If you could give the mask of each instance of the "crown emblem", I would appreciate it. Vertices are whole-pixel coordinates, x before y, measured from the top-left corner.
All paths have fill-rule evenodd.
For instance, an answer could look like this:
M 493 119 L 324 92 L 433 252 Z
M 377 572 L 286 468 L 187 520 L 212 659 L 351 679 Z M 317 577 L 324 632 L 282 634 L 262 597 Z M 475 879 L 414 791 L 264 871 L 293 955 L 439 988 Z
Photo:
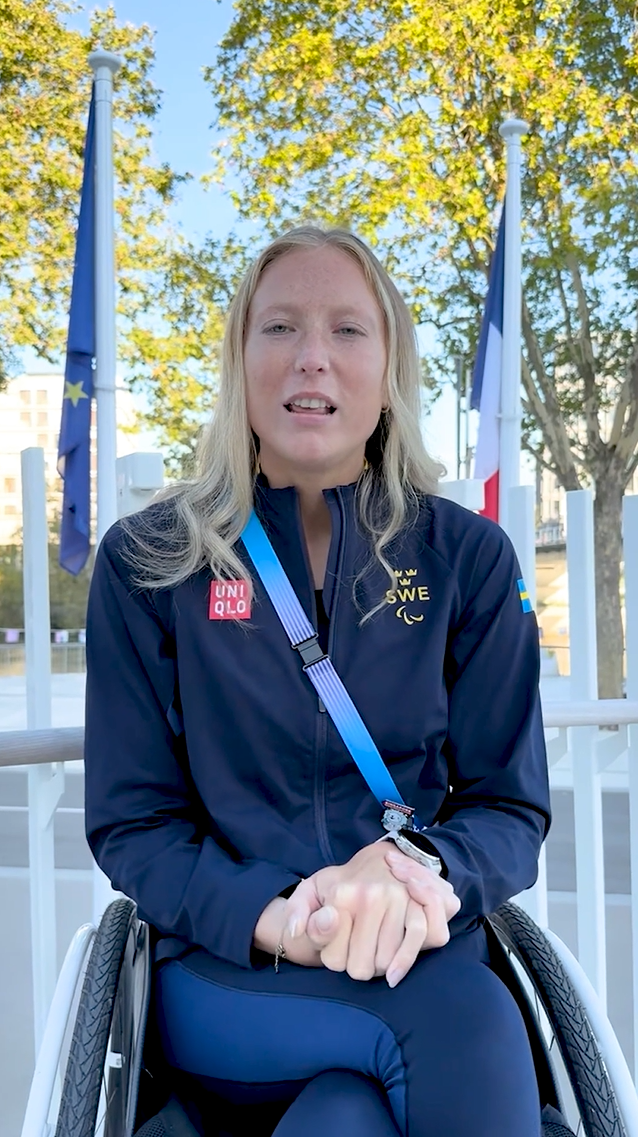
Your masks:
M 386 602 L 392 605 L 397 604 L 395 611 L 396 618 L 401 619 L 407 626 L 422 622 L 425 614 L 406 608 L 408 604 L 427 602 L 431 599 L 428 586 L 419 584 L 413 579 L 418 576 L 418 569 L 394 569 L 393 573 L 396 579 L 396 588 L 386 591 Z

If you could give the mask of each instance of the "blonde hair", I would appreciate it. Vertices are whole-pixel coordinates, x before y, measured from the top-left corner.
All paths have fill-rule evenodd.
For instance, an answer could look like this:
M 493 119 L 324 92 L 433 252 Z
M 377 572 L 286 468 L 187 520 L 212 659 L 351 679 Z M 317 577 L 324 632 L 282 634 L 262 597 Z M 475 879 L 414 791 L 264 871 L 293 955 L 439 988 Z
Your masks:
M 420 427 L 420 365 L 415 328 L 407 305 L 382 265 L 361 239 L 345 229 L 304 225 L 282 233 L 265 248 L 248 269 L 229 307 L 222 348 L 220 390 L 212 418 L 203 431 L 198 447 L 195 477 L 164 489 L 153 501 L 170 499 L 171 507 L 158 513 L 154 504 L 120 523 L 127 535 L 126 556 L 134 570 L 136 583 L 147 589 L 172 588 L 208 564 L 215 579 L 245 577 L 247 571 L 234 550 L 253 507 L 255 481 L 259 468 L 257 446 L 248 420 L 243 353 L 250 304 L 266 266 L 296 249 L 329 247 L 339 249 L 358 264 L 384 315 L 387 358 L 386 385 L 388 406 L 366 446 L 367 462 L 356 489 L 360 522 L 371 538 L 374 556 L 384 566 L 394 587 L 394 572 L 383 554 L 387 546 L 415 518 L 420 496 L 435 493 L 443 468 L 428 455 L 423 444 Z

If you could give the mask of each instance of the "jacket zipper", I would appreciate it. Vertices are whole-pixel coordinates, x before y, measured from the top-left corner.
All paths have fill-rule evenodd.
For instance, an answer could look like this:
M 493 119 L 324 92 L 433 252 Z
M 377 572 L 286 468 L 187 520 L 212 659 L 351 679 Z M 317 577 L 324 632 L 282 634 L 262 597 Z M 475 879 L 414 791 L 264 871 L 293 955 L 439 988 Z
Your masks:
M 313 800 L 313 812 L 318 844 L 322 856 L 327 865 L 334 863 L 335 858 L 330 846 L 325 816 L 325 789 L 320 773 L 325 763 L 321 761 L 320 755 L 326 750 L 327 730 L 325 709 L 319 696 L 317 696 L 317 712 L 315 730 Z M 296 504 L 296 515 L 306 570 L 311 587 L 312 625 L 317 630 L 317 609 L 312 570 L 305 539 L 298 494 Z
M 302 552 L 307 575 L 311 585 L 310 591 L 311 595 L 312 623 L 314 628 L 317 629 L 317 609 L 312 570 L 305 538 L 301 513 L 299 498 L 297 493 L 296 500 L 296 518 L 301 541 Z
M 336 858 L 331 846 L 327 822 L 325 773 L 328 733 L 328 716 L 324 706 L 319 699 L 319 711 L 316 729 L 315 761 L 314 811 L 316 829 L 320 850 L 327 864 L 334 864 Z M 332 659 L 336 630 L 336 618 L 339 596 L 339 589 L 345 552 L 346 534 L 346 521 L 340 492 L 338 487 L 335 491 L 339 507 L 341 526 L 340 541 L 331 611 L 329 615 L 328 654 Z

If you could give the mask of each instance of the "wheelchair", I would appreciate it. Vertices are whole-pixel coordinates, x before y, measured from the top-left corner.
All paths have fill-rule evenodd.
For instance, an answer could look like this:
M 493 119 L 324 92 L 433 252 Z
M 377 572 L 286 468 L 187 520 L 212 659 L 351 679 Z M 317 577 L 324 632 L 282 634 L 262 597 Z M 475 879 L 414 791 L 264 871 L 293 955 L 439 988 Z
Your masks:
M 165 1105 L 175 1088 L 174 1073 L 162 1064 L 149 1017 L 151 962 L 148 925 L 138 919 L 134 902 L 124 898 L 111 902 L 97 929 L 87 924 L 77 931 L 60 974 L 30 1092 L 21 1137 L 134 1137 L 161 1137 L 151 1118 Z M 638 1098 L 618 1042 L 592 988 L 575 958 L 553 933 L 541 930 L 519 906 L 509 901 L 486 922 L 492 966 L 512 994 L 521 1011 L 529 1035 L 543 1113 L 543 1137 L 638 1137 Z

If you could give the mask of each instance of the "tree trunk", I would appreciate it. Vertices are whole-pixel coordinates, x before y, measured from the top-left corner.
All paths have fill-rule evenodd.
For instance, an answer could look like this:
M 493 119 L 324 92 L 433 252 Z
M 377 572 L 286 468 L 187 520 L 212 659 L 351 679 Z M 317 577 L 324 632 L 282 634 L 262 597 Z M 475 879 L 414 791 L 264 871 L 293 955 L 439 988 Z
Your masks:
M 620 594 L 620 568 L 622 557 L 622 503 L 624 488 L 611 471 L 597 480 L 594 507 L 596 606 L 598 661 L 598 698 L 623 698 L 623 633 Z

